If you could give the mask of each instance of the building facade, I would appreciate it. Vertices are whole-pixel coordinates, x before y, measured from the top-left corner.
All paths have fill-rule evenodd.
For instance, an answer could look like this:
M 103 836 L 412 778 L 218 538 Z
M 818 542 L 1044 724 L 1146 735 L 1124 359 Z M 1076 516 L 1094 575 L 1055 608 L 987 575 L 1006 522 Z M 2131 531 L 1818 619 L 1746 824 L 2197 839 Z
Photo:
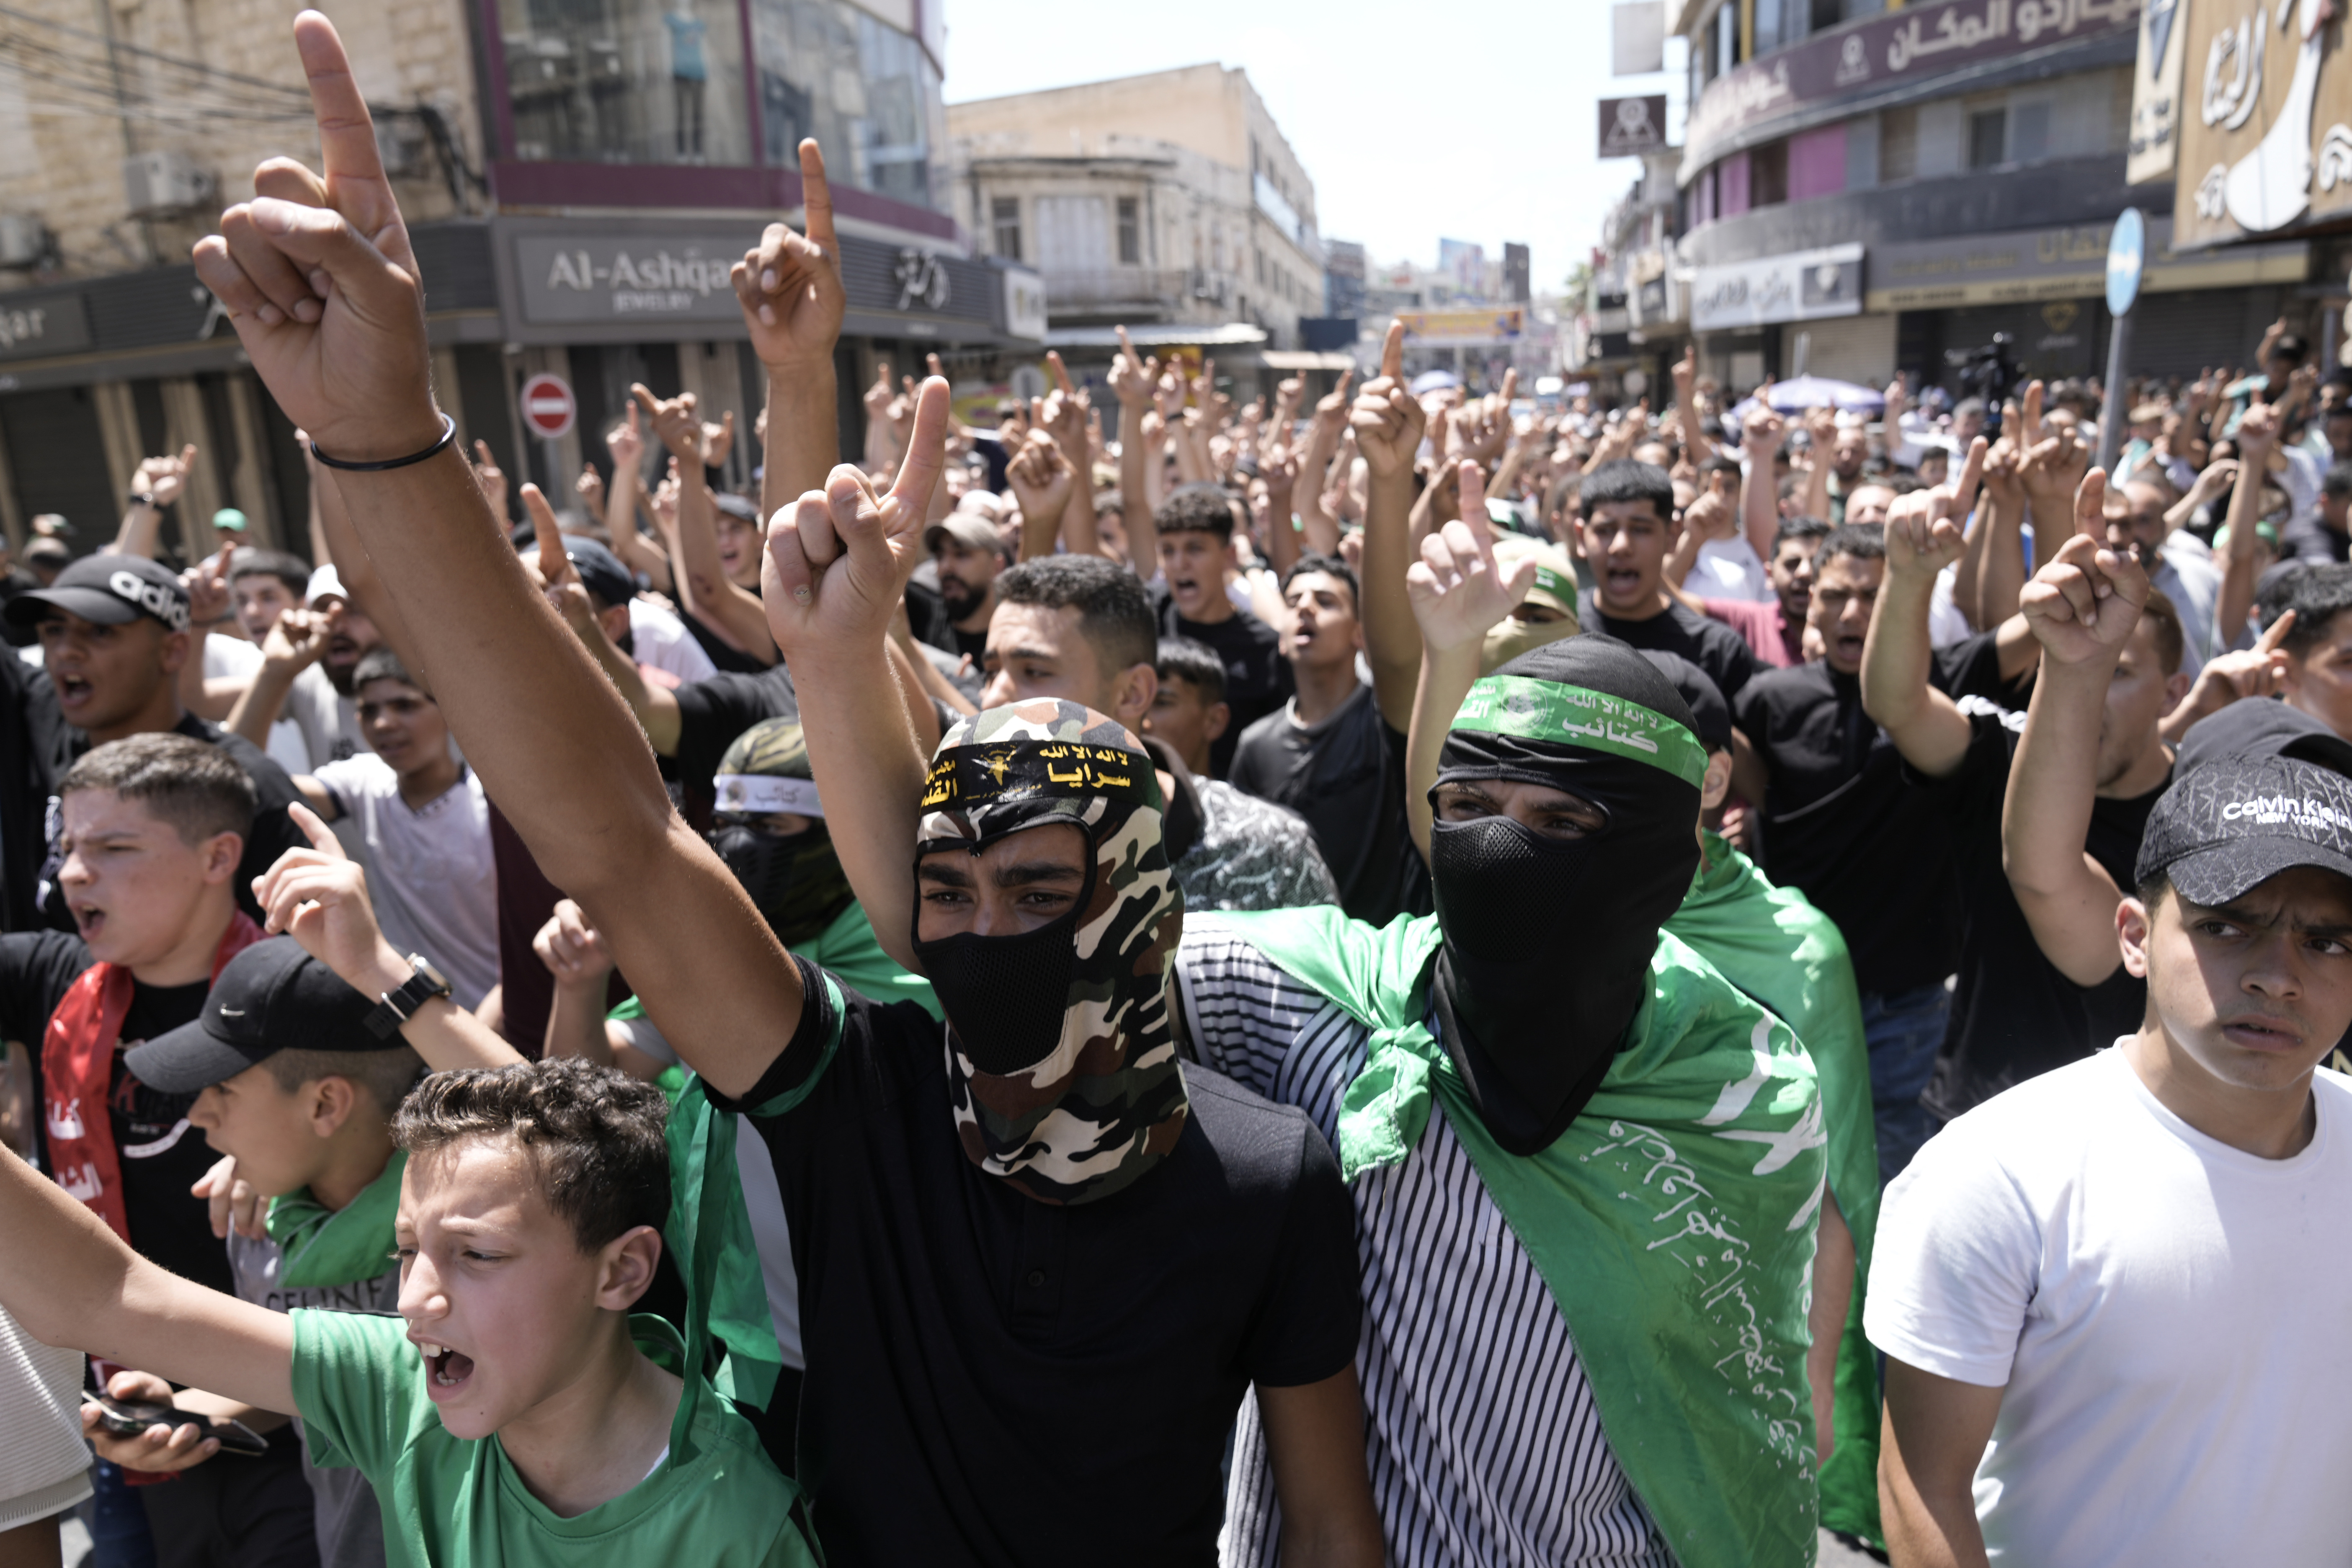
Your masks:
M 1294 352 L 1300 347 L 1299 321 L 1324 313 L 1326 285 L 1313 184 L 1243 70 L 1205 64 L 1072 88 L 961 102 L 947 110 L 955 211 L 989 257 L 1036 268 L 1045 281 L 1054 342 L 1074 359 L 1107 358 L 1116 325 L 1129 324 L 1139 343 L 1192 344 L 1214 351 L 1223 364 L 1243 369 L 1258 347 Z
M 2149 268 L 2135 322 L 2134 373 L 2195 375 L 2202 366 L 2245 363 L 2272 319 L 2311 315 L 2302 287 L 2311 269 L 2310 246 L 2298 240 L 2238 247 L 2227 255 L 2175 251 L 2170 180 L 2128 184 L 2134 65 L 2142 25 L 2138 0 L 2048 5 L 2030 0 L 1948 0 L 1887 9 L 1863 0 L 1675 0 L 1669 24 L 1689 40 L 1689 115 L 1676 176 L 1675 265 L 1706 371 L 1734 387 L 1797 372 L 1880 384 L 1900 369 L 1913 383 L 1956 384 L 1950 359 L 2010 333 L 2024 373 L 2049 378 L 2101 374 L 2111 324 L 2102 299 L 2107 233 L 2123 207 L 2139 206 L 2149 222 Z
M 757 458 L 747 437 L 764 386 L 741 328 L 727 270 L 772 220 L 801 223 L 797 141 L 814 135 L 826 154 L 850 308 L 840 354 L 845 451 L 861 443 L 857 397 L 879 357 L 913 370 L 936 351 L 956 378 L 1000 377 L 1008 354 L 1034 352 L 1045 323 L 1034 274 L 978 258 L 948 205 L 938 0 L 376 0 L 339 16 L 424 272 L 437 394 L 467 438 L 486 439 L 504 468 L 567 498 L 583 459 L 606 464 L 601 436 L 640 381 L 665 396 L 693 389 L 709 417 L 732 410 L 742 433 L 729 477 L 744 483 Z M 14 538 L 35 512 L 64 512 L 83 549 L 111 534 L 138 457 L 194 441 L 206 454 L 178 512 L 183 552 L 209 547 L 212 509 L 237 505 L 261 541 L 305 550 L 306 479 L 291 428 L 244 363 L 236 339 L 185 258 L 270 153 L 317 161 L 310 111 L 282 10 L 250 0 L 89 6 L 74 0 L 32 0 L 16 29 L 49 74 L 0 73 L 0 142 L 35 153 L 0 162 L 0 516 Z M 525 436 L 515 395 L 523 378 L 543 371 L 568 380 L 581 411 L 574 432 L 552 445 Z

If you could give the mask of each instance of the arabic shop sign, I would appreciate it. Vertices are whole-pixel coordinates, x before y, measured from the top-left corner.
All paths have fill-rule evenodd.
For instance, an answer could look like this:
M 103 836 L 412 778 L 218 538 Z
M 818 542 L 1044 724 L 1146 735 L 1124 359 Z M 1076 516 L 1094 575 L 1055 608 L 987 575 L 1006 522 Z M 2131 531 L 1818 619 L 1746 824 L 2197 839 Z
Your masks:
M 0 359 L 36 359 L 88 349 L 90 342 L 82 297 L 77 292 L 0 300 Z
M 760 225 L 699 229 L 546 225 L 521 219 L 507 230 L 514 292 L 522 324 L 540 328 L 581 325 L 627 326 L 642 322 L 656 334 L 670 324 L 740 329 L 740 317 L 730 269 L 761 237 Z M 862 237 L 844 236 L 840 241 L 845 287 L 851 310 L 869 313 L 970 320 L 983 326 L 992 323 L 999 289 L 984 266 L 913 246 L 895 246 Z
M 2352 78 L 2340 62 L 2343 24 L 2323 0 L 2203 0 L 2187 11 L 2179 117 L 2175 248 L 2193 248 L 2266 235 L 2294 232 L 2352 213 Z
M 1818 106 L 1866 98 L 1895 86 L 1934 79 L 1964 67 L 2136 33 L 2142 0 L 1945 0 L 1944 4 L 1915 5 L 1833 29 L 1725 73 L 1706 88 L 1688 115 L 1683 177 L 1687 178 L 1740 142 L 1745 132 Z
M 2112 223 L 1886 243 L 1872 247 L 1864 304 L 1872 313 L 2099 297 L 2104 290 Z M 2147 220 L 2145 294 L 2303 280 L 2308 270 L 2308 245 L 2301 241 L 2245 246 L 2215 257 L 2177 257 L 2170 245 L 2174 219 L 2159 216 Z
M 1778 322 L 1859 314 L 1863 308 L 1863 246 L 1845 245 L 1696 269 L 1692 288 L 1691 325 L 1697 331 L 1738 330 Z

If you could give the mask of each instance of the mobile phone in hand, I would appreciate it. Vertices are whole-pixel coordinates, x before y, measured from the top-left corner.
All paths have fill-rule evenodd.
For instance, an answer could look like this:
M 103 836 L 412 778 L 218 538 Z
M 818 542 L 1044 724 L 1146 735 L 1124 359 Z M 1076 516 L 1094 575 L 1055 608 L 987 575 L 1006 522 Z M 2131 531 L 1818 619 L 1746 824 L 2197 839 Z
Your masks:
M 167 1404 L 119 1399 L 110 1395 L 84 1394 L 84 1401 L 100 1410 L 100 1426 L 113 1436 L 138 1436 L 152 1426 L 163 1425 L 174 1429 L 184 1425 L 194 1424 L 205 1439 L 219 1439 L 221 1452 L 257 1458 L 267 1452 L 267 1440 L 238 1421 L 215 1419 Z

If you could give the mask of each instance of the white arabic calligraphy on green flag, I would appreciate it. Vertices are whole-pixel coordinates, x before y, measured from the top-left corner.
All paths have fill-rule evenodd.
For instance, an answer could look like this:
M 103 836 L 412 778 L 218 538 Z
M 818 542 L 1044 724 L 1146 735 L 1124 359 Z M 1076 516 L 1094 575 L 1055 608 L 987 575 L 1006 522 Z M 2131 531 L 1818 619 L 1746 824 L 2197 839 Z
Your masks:
M 1674 719 L 1622 697 L 1555 681 L 1492 674 L 1476 681 L 1465 700 L 1450 728 L 1512 735 L 1595 750 L 1656 767 L 1699 788 L 1708 765 L 1706 751 L 1689 729 Z

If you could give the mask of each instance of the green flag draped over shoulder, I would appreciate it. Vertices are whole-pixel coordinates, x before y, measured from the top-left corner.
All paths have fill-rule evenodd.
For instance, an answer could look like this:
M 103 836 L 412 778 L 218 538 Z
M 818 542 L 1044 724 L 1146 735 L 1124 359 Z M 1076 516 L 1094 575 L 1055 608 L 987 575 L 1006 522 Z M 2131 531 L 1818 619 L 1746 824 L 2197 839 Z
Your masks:
M 1821 1476 L 1822 1525 L 1881 1545 L 1876 1479 L 1880 1408 L 1876 1359 L 1863 1332 L 1864 1299 L 1880 1196 L 1867 1049 L 1854 980 L 1843 939 L 1832 921 L 1792 889 L 1779 888 L 1718 835 L 1708 833 L 1704 867 L 1666 930 L 1694 948 L 1734 984 L 1774 1012 L 1796 1032 L 1815 1065 L 1827 1140 L 1828 1184 L 1854 1241 L 1856 1277 L 1836 1363 L 1833 1412 L 1834 1450 Z
M 1672 934 L 1660 936 L 1647 993 L 1597 1094 L 1558 1142 L 1536 1157 L 1510 1156 L 1486 1132 L 1448 1055 L 1425 1026 L 1429 974 L 1441 941 L 1434 917 L 1403 918 L 1377 930 L 1323 906 L 1213 917 L 1370 1030 L 1367 1064 L 1346 1093 L 1338 1131 L 1344 1175 L 1402 1162 L 1425 1131 L 1433 1094 L 1560 1310 L 1591 1385 L 1612 1453 L 1682 1563 L 1765 1568 L 1813 1563 L 1818 1541 L 1813 1429 L 1804 1364 L 1814 1226 L 1826 1172 L 1813 1066 L 1795 1036 Z
M 723 1364 L 709 1375 L 712 1387 L 731 1399 L 766 1408 L 782 1364 L 736 1160 L 739 1117 L 712 1105 L 703 1080 L 695 1075 L 675 1095 L 666 1128 L 672 1178 L 672 1203 L 665 1234 L 688 1290 L 687 1351 L 689 1366 L 707 1370 L 713 1341 L 723 1353 Z M 794 1089 L 747 1110 L 754 1114 L 780 1115 L 806 1096 L 823 1077 L 838 1045 L 837 1033 L 823 1044 L 823 1057 Z M 835 1017 L 845 1009 L 840 989 L 829 975 L 824 977 Z

